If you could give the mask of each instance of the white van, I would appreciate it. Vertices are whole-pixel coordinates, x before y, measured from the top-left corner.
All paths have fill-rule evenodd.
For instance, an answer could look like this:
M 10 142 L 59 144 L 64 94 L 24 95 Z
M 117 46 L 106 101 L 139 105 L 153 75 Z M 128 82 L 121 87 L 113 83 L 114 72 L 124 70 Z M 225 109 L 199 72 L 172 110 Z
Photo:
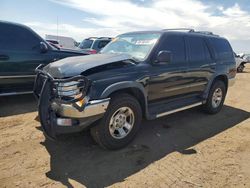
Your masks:
M 58 45 L 61 47 L 59 48 L 73 49 L 77 48 L 77 43 L 73 38 L 69 37 L 61 36 L 51 35 L 47 35 L 46 34 L 45 39 L 49 41 L 49 40 L 53 40 L 58 42 Z

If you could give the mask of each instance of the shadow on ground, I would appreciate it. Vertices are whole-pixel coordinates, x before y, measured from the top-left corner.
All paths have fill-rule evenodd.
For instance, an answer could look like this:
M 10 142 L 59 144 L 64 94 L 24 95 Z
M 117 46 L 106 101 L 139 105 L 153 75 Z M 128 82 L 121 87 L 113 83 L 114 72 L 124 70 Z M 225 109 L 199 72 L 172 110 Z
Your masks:
M 33 112 L 37 110 L 37 103 L 33 94 L 28 94 L 26 95 L 18 95 L 12 96 L 0 97 L 0 117 L 4 117 L 8 116 L 21 114 L 31 112 Z
M 189 148 L 234 126 L 250 117 L 250 113 L 245 111 L 228 106 L 225 106 L 220 114 L 214 115 L 208 115 L 203 113 L 196 109 L 189 110 L 177 113 L 158 120 L 150 121 L 143 121 L 142 128 L 134 141 L 130 145 L 123 149 L 118 151 L 106 151 L 95 145 L 87 132 L 68 136 L 61 141 L 57 143 L 47 140 L 41 144 L 45 146 L 51 157 L 51 170 L 46 173 L 47 177 L 60 182 L 68 187 L 72 187 L 68 180 L 70 178 L 88 187 L 105 187 L 121 181 L 133 174 L 143 169 L 153 162 L 158 160 L 175 151 L 181 152 L 183 154 L 190 154 L 195 155 L 196 151 Z

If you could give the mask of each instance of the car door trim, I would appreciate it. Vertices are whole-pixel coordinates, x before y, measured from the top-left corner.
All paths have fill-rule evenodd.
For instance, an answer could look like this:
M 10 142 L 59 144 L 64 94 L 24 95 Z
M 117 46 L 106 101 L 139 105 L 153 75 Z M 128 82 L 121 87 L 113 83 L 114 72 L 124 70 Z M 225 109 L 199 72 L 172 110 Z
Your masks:
M 206 82 L 199 82 L 201 83 L 196 83 L 188 85 L 180 86 L 173 88 L 169 89 L 167 88 L 164 90 L 170 92 L 182 89 L 190 88 L 191 87 L 204 86 L 208 83 Z
M 16 75 L 12 76 L 0 76 L 0 79 L 4 79 L 13 78 L 23 78 L 28 77 L 26 78 L 36 77 L 36 75 Z

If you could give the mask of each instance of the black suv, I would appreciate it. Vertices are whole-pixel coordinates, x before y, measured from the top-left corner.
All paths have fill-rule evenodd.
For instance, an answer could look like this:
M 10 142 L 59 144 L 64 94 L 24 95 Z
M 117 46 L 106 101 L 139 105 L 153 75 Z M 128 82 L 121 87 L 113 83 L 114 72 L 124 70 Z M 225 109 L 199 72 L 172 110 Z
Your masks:
M 85 39 L 80 43 L 78 47 L 83 50 L 91 54 L 95 54 L 97 53 L 109 43 L 112 39 L 113 38 L 107 37 L 92 37 Z
M 78 51 L 68 50 L 64 50 L 54 47 L 50 45 L 37 34 L 26 26 L 19 24 L 1 21 L 0 22 L 0 96 L 20 94 L 32 93 L 35 77 L 35 68 L 40 64 L 48 64 L 59 59 L 71 56 L 84 55 L 89 54 Z
M 45 67 L 39 67 L 37 77 L 35 92 L 39 98 L 39 114 L 42 126 L 47 136 L 55 139 L 59 134 L 79 131 L 85 128 L 90 128 L 92 136 L 98 144 L 105 148 L 112 149 L 118 149 L 128 144 L 135 136 L 140 126 L 142 117 L 150 120 L 193 107 L 201 105 L 206 112 L 214 114 L 221 110 L 229 86 L 233 84 L 236 73 L 236 69 L 233 51 L 229 43 L 226 39 L 208 32 L 197 32 L 189 29 L 187 32 L 171 30 L 163 30 L 161 31 L 150 31 L 126 33 L 118 36 L 102 50 L 100 54 L 81 57 L 72 57 L 52 63 Z

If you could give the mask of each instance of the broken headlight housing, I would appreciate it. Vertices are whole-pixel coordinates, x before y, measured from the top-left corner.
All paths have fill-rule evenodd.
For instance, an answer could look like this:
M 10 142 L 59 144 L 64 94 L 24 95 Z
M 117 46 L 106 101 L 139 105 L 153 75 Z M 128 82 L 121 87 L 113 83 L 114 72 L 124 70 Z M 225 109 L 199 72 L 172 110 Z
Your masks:
M 81 101 L 86 95 L 87 90 L 89 85 L 89 80 L 86 78 L 82 76 L 77 76 L 75 77 L 70 78 L 66 79 L 54 79 L 53 82 L 54 87 L 53 88 L 55 96 L 56 99 L 61 101 L 65 103 L 69 103 Z

